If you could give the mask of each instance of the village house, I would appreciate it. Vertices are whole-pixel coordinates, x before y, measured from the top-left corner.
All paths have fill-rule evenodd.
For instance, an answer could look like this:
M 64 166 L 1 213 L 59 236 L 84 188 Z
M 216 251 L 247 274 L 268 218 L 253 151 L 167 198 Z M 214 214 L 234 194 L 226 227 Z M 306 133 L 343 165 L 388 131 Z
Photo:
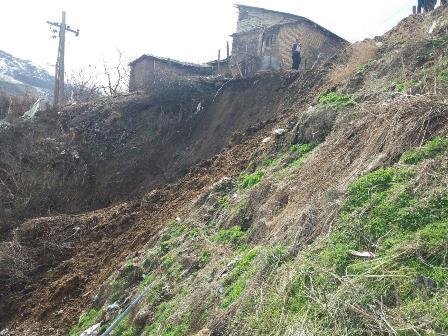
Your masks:
M 291 69 L 292 65 L 291 48 L 297 36 L 302 44 L 302 60 L 301 69 L 309 69 L 332 56 L 347 44 L 347 41 L 310 20 L 300 16 L 244 5 L 236 5 L 239 11 L 237 26 L 237 31 L 233 36 L 232 54 L 229 66 L 234 76 L 246 77 L 263 70 L 270 70 Z
M 162 91 L 174 84 L 186 79 L 197 76 L 222 75 L 222 76 L 245 77 L 250 76 L 260 71 L 290 69 L 292 65 L 291 50 L 293 43 L 298 36 L 302 45 L 302 60 L 301 69 L 310 69 L 334 55 L 342 48 L 347 45 L 347 41 L 308 19 L 300 16 L 244 5 L 235 5 L 239 11 L 237 26 L 237 32 L 232 35 L 233 39 L 231 56 L 227 48 L 227 58 L 210 62 L 206 64 L 196 64 L 150 55 L 143 55 L 130 63 L 131 71 L 130 75 L 129 90 L 134 91 L 141 90 L 154 93 Z
M 210 65 L 206 65 L 183 62 L 167 58 L 159 57 L 152 55 L 142 55 L 142 56 L 130 63 L 131 70 L 130 74 L 129 91 L 136 91 L 140 90 L 147 91 L 159 91 L 171 85 L 171 83 L 190 77 L 199 76 L 207 76 L 213 74 L 213 67 Z

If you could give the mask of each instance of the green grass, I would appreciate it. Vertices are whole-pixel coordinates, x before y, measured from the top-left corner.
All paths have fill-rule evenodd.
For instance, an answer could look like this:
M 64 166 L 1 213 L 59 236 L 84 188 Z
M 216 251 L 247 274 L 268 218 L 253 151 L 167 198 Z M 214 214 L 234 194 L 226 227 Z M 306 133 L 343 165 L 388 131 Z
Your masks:
M 129 323 L 129 320 L 130 319 L 126 318 L 122 320 L 111 334 L 113 336 L 137 336 L 138 334 L 135 328 Z
M 444 70 L 441 71 L 439 76 L 442 81 L 448 82 L 448 69 Z
M 209 251 L 204 251 L 201 255 L 199 259 L 200 263 L 204 265 L 208 263 L 210 261 L 211 257 L 211 252 Z
M 302 144 L 294 144 L 290 145 L 289 150 L 289 151 L 294 153 L 295 152 L 299 153 L 300 155 L 304 155 L 312 151 L 316 146 L 316 144 L 312 143 L 306 143 Z
M 286 167 L 287 171 L 291 168 L 297 168 L 303 165 L 305 162 L 306 155 L 312 151 L 317 145 L 318 144 L 310 143 L 306 143 L 304 144 L 294 144 L 289 147 L 289 151 L 294 153 L 298 153 L 299 154 L 297 158 Z
M 320 106 L 325 108 L 329 108 L 334 110 L 338 110 L 342 108 L 349 107 L 356 105 L 356 103 L 352 98 L 347 96 L 341 95 L 335 92 L 328 92 L 330 93 L 321 94 L 318 101 Z
M 432 158 L 448 149 L 448 137 L 437 137 L 427 142 L 422 148 L 411 150 L 403 154 L 401 158 L 401 162 L 407 164 L 415 164 L 425 159 Z
M 244 189 L 248 189 L 252 188 L 258 184 L 261 180 L 264 174 L 261 170 L 257 170 L 257 171 L 251 174 L 244 173 L 240 176 L 239 180 L 239 184 L 240 188 Z
M 446 184 L 446 170 L 439 168 L 431 172 L 431 185 L 419 187 L 418 165 L 424 165 L 423 160 L 446 155 L 446 138 L 435 138 L 420 148 L 403 154 L 401 161 L 407 164 L 377 170 L 359 178 L 350 185 L 348 197 L 343 205 L 335 227 L 329 236 L 318 241 L 299 255 L 292 268 L 289 262 L 279 268 L 292 269 L 288 273 L 294 277 L 286 283 L 276 283 L 279 277 L 272 277 L 262 297 L 254 297 L 245 304 L 243 322 L 253 334 L 266 334 L 275 329 L 279 335 L 285 332 L 285 327 L 277 325 L 280 318 L 290 327 L 297 323 L 311 335 L 363 335 L 384 334 L 411 335 L 440 335 L 448 333 L 448 256 L 448 192 Z M 377 255 L 369 260 L 351 255 L 353 251 L 373 251 Z M 383 318 L 378 316 L 381 311 Z
M 217 202 L 220 209 L 226 209 L 230 208 L 231 203 L 230 202 L 230 197 L 227 195 L 225 195 L 218 198 L 218 202 Z
M 246 232 L 242 230 L 243 229 L 239 226 L 235 226 L 228 229 L 222 229 L 217 233 L 216 237 L 216 241 L 217 241 L 223 244 L 228 244 L 232 245 L 236 247 L 240 247 L 243 246 L 246 239 Z
M 407 91 L 412 88 L 416 86 L 417 82 L 414 80 L 410 80 L 400 83 L 396 84 L 394 87 L 394 91 L 397 92 L 403 92 Z
M 162 302 L 157 308 L 155 314 L 153 323 L 145 327 L 143 335 L 147 335 L 178 336 L 186 335 L 190 325 L 191 321 L 190 314 L 185 314 L 180 321 L 176 321 L 176 323 L 170 322 L 170 317 L 172 317 L 174 313 L 176 308 L 176 304 L 175 299 L 166 302 Z
M 246 287 L 246 284 L 253 272 L 250 272 L 250 267 L 253 260 L 257 255 L 259 250 L 257 247 L 248 251 L 236 262 L 232 271 L 227 277 L 224 282 L 226 290 L 225 295 L 221 304 L 221 308 L 226 308 L 236 301 L 244 291 Z
M 97 316 L 98 316 L 100 311 L 95 310 L 97 309 L 91 308 L 88 312 L 81 316 L 78 322 L 69 332 L 69 336 L 78 336 L 84 331 L 95 324 Z

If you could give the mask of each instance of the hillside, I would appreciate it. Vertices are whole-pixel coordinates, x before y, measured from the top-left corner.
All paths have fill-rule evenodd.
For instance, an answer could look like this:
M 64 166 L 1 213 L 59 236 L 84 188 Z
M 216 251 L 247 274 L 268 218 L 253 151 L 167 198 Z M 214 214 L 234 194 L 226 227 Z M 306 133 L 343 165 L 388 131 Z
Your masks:
M 29 61 L 18 58 L 4 51 L 0 50 L 0 92 L 16 95 L 27 93 L 28 91 L 46 96 L 52 95 L 53 79 L 51 75 L 45 70 Z
M 111 335 L 448 335 L 448 265 L 446 260 L 448 225 L 448 8 L 439 8 L 430 14 L 409 16 L 384 36 L 354 44 L 313 71 L 262 73 L 253 78 L 228 81 L 206 79 L 183 84 L 157 97 L 133 94 L 40 113 L 35 120 L 18 121 L 0 129 L 0 230 L 0 330 L 2 335 L 77 335 L 94 326 L 92 335 L 101 334 L 145 288 L 147 293 Z

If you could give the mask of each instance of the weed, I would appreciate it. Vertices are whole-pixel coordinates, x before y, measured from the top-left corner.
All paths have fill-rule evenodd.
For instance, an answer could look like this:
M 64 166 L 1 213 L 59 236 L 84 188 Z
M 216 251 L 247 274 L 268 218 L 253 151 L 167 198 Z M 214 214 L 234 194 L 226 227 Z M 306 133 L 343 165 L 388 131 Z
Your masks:
M 312 151 L 316 146 L 316 144 L 312 143 L 306 143 L 304 144 L 294 144 L 289 147 L 289 152 L 294 152 L 299 154 L 297 158 L 286 167 L 287 170 L 291 168 L 298 168 L 304 164 L 306 155 Z
M 243 189 L 247 189 L 252 188 L 258 184 L 261 180 L 264 174 L 261 170 L 258 170 L 252 174 L 243 173 L 240 177 L 239 180 L 239 186 Z
M 366 62 L 367 63 L 361 64 L 358 68 L 358 70 L 362 72 L 366 71 L 374 62 L 374 61 L 375 60 L 371 59 Z
M 221 305 L 222 308 L 227 308 L 231 304 L 236 301 L 243 292 L 246 286 L 247 281 L 252 273 L 248 271 L 253 259 L 258 255 L 258 248 L 254 248 L 245 253 L 241 258 L 235 265 L 232 271 L 225 280 L 224 284 L 227 287 L 225 296 Z
M 175 218 L 168 223 L 168 228 L 164 234 L 160 237 L 158 256 L 162 257 L 166 254 L 173 249 L 176 244 L 176 239 L 180 237 L 186 231 L 186 226 Z
M 210 261 L 211 257 L 211 252 L 209 251 L 204 251 L 199 259 L 200 263 L 204 265 L 208 263 Z
M 440 75 L 439 75 L 441 80 L 447 82 L 448 82 L 448 69 L 444 70 L 443 69 L 440 73 Z
M 446 47 L 448 44 L 448 40 L 445 36 L 445 38 L 431 38 L 424 41 L 423 45 L 419 49 L 420 51 L 416 58 L 419 63 L 422 64 L 427 62 L 432 59 L 437 55 L 436 54 L 442 47 Z
M 269 249 L 266 255 L 266 266 L 272 266 L 277 267 L 280 265 L 284 262 L 285 262 L 288 257 L 289 253 L 289 249 L 285 246 L 279 245 L 280 246 L 275 246 Z
M 407 91 L 412 88 L 416 86 L 417 82 L 418 81 L 413 80 L 409 80 L 395 85 L 394 90 L 396 92 L 403 92 Z
M 200 232 L 200 229 L 197 227 L 192 227 L 188 233 L 187 237 L 190 239 L 194 238 L 199 236 Z
M 329 108 L 334 110 L 338 110 L 342 108 L 347 107 L 354 106 L 356 103 L 353 99 L 347 96 L 341 95 L 335 92 L 328 92 L 330 93 L 321 94 L 319 98 L 319 106 Z
M 133 268 L 134 266 L 133 260 L 128 260 L 126 263 L 126 267 L 129 268 Z
M 149 284 L 150 283 L 154 281 L 155 277 L 153 274 L 145 274 L 142 281 L 140 284 L 140 288 L 142 289 L 146 288 Z
M 79 336 L 82 332 L 90 327 L 94 324 L 99 313 L 95 308 L 91 308 L 88 312 L 81 316 L 77 324 L 70 330 L 69 335 L 70 336 Z
M 230 199 L 228 195 L 225 195 L 218 198 L 218 202 L 217 202 L 220 209 L 228 209 L 230 206 Z
M 290 145 L 289 150 L 291 152 L 297 152 L 301 155 L 304 155 L 312 151 L 316 146 L 316 144 L 312 143 L 306 143 L 302 144 L 294 144 Z
M 115 329 L 112 334 L 114 336 L 135 336 L 138 334 L 137 333 L 134 327 L 130 325 L 128 318 L 125 318 L 125 319 L 121 321 Z
M 241 247 L 244 243 L 246 236 L 246 232 L 244 232 L 240 226 L 235 226 L 229 229 L 223 229 L 218 232 L 216 236 L 216 240 L 221 243 L 224 244 L 229 244 L 233 245 L 237 247 Z

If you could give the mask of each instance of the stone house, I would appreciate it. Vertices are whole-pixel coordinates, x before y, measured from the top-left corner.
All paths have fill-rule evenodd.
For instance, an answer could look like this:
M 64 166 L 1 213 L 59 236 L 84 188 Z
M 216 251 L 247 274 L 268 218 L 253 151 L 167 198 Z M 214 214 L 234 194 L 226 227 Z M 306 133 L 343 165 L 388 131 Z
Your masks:
M 159 57 L 152 55 L 143 55 L 129 64 L 131 69 L 130 73 L 129 90 L 132 91 L 144 90 L 142 91 L 155 92 L 166 89 L 174 83 L 196 76 L 207 76 L 213 74 L 213 67 L 209 65 L 205 65 L 183 62 L 167 58 Z
M 233 75 L 245 77 L 262 70 L 271 70 L 290 69 L 292 65 L 291 49 L 296 37 L 300 39 L 302 46 L 302 60 L 301 69 L 309 69 L 332 56 L 339 50 L 347 45 L 347 41 L 312 21 L 303 17 L 291 14 L 274 11 L 256 7 L 241 5 L 236 5 L 239 11 L 237 26 L 237 32 L 232 35 L 233 41 L 231 58 L 229 65 Z

